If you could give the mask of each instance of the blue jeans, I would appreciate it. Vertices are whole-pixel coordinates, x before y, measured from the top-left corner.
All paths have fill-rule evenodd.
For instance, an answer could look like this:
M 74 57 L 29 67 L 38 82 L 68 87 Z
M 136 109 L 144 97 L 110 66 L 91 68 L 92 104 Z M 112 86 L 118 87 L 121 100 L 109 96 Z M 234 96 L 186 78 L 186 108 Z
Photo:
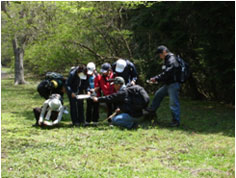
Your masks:
M 156 91 L 155 95 L 150 108 L 151 110 L 156 111 L 160 105 L 161 103 L 161 102 L 165 96 L 169 95 L 170 100 L 169 105 L 170 109 L 172 114 L 173 120 L 180 122 L 180 110 L 179 93 L 180 85 L 177 81 L 176 83 L 168 84 L 170 85 L 165 85 L 160 88 Z
M 136 121 L 136 118 L 134 118 L 128 114 L 126 113 L 121 113 L 123 114 L 119 114 L 113 117 L 112 120 L 112 124 L 117 126 L 124 127 L 130 129 L 132 128 Z

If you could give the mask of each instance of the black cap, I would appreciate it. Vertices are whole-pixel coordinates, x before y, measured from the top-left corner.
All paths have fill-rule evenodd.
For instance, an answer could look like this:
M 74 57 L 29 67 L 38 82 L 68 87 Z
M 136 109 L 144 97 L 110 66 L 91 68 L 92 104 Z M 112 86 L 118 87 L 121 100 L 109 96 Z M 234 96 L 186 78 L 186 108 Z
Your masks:
M 116 77 L 112 80 L 114 84 L 121 84 L 121 85 L 125 84 L 125 82 L 123 78 L 119 76 L 117 77 Z
M 108 63 L 104 63 L 103 65 L 102 63 L 101 70 L 99 70 L 103 73 L 105 73 L 109 70 L 111 69 L 111 65 Z
M 78 68 L 77 72 L 80 73 L 82 72 L 87 73 L 87 68 L 84 64 L 80 64 L 78 67 Z
M 156 53 L 159 54 L 161 54 L 164 50 L 168 52 L 169 52 L 168 48 L 166 46 L 162 45 L 160 46 L 158 46 Z

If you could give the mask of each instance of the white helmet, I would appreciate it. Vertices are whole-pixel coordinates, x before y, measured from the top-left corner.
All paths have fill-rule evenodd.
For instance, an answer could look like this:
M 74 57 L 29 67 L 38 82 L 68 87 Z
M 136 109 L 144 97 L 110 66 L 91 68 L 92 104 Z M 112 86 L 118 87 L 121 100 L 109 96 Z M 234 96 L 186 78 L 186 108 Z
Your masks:
M 127 62 L 123 59 L 118 59 L 116 63 L 116 66 L 115 71 L 119 73 L 123 72 L 127 64 Z
M 87 65 L 87 74 L 90 75 L 93 73 L 96 68 L 94 63 L 93 62 L 89 62 Z
M 58 111 L 59 109 L 62 105 L 60 100 L 55 98 L 53 100 L 52 98 L 49 102 L 49 107 L 54 111 Z

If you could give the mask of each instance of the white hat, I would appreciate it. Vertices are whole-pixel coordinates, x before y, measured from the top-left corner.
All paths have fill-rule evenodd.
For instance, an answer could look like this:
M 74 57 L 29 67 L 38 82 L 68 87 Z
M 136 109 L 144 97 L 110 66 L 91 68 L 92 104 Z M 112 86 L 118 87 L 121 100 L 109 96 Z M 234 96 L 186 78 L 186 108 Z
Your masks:
M 123 72 L 127 64 L 127 62 L 123 59 L 118 59 L 116 63 L 116 66 L 115 71 L 119 73 Z
M 93 62 L 89 62 L 87 65 L 87 74 L 90 75 L 93 73 L 96 68 L 94 63 Z
M 59 99 L 53 98 L 55 99 L 51 99 L 49 102 L 49 106 L 53 111 L 57 111 L 61 106 L 61 101 Z

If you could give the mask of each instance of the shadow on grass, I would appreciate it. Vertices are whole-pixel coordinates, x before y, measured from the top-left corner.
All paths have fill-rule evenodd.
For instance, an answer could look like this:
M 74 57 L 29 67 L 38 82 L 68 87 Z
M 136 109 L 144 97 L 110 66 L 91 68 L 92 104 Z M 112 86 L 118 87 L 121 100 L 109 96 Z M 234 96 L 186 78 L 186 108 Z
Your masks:
M 221 110 L 214 111 L 210 110 L 206 110 L 205 115 L 203 112 L 195 115 L 188 115 L 188 112 L 185 113 L 185 115 L 183 114 L 180 126 L 175 128 L 169 127 L 171 120 L 166 120 L 166 113 L 158 115 L 155 123 L 154 124 L 151 118 L 145 117 L 139 124 L 138 128 L 145 129 L 154 129 L 152 128 L 161 129 L 180 130 L 190 133 L 188 134 L 199 133 L 208 134 L 221 133 L 226 136 L 233 137 L 235 136 L 235 121 L 231 110 L 228 112 L 224 110 L 220 111 Z M 69 129 L 73 127 L 71 123 L 70 114 L 64 115 L 62 121 L 58 126 L 52 127 L 44 127 L 46 128 L 37 127 L 35 128 L 44 129 L 65 128 Z M 91 126 L 87 127 L 92 127 L 96 130 L 108 130 L 112 129 L 107 122 L 101 122 L 106 118 L 101 118 L 106 116 L 104 109 L 100 109 L 100 122 L 97 127 Z M 33 108 L 32 111 L 24 111 L 14 112 L 12 113 L 22 117 L 28 120 L 32 121 L 32 126 L 35 122 L 35 118 L 33 112 Z M 196 112 L 190 111 L 194 114 Z M 171 112 L 167 110 L 166 112 Z M 131 129 L 134 130 L 136 129 Z
M 230 118 L 212 117 L 206 118 L 204 117 L 200 118 L 196 118 L 192 117 L 191 120 L 185 119 L 187 118 L 182 118 L 181 123 L 179 127 L 170 127 L 170 124 L 171 120 L 165 120 L 161 118 L 159 119 L 157 116 L 157 123 L 158 129 L 164 129 L 177 130 L 181 130 L 189 133 L 190 134 L 199 133 L 208 134 L 221 133 L 226 136 L 233 137 L 235 137 L 235 122 L 234 118 Z

